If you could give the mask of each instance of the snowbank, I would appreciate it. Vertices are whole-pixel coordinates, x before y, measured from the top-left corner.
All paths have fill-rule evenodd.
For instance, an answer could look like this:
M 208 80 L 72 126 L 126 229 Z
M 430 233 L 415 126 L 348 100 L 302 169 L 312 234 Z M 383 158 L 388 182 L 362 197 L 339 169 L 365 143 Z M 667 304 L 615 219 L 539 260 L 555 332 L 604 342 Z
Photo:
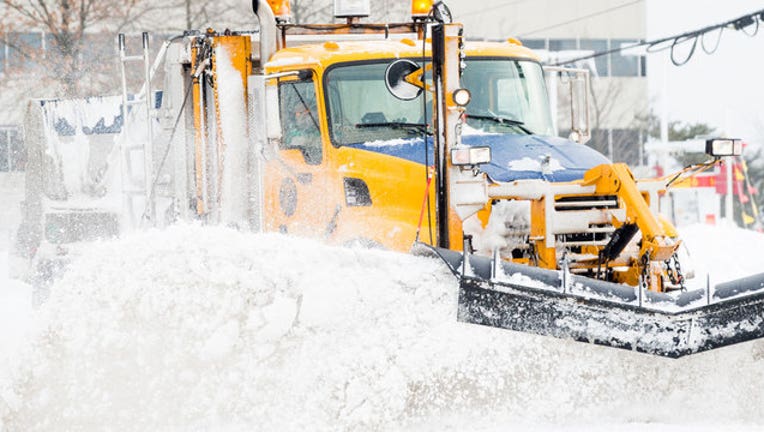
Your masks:
M 718 283 L 732 280 L 759 273 L 764 272 L 764 259 L 761 255 L 764 250 L 764 234 L 729 226 L 715 226 L 703 224 L 695 224 L 679 229 L 680 238 L 686 243 L 696 274 L 696 284 L 700 287 L 704 287 L 706 283 L 706 275 L 709 275 L 711 286 Z
M 52 289 L 50 300 L 39 313 L 42 329 L 20 358 L 22 365 L 7 382 L 0 382 L 0 431 L 103 430 L 503 430 L 512 425 L 535 430 L 645 430 L 645 423 L 667 428 L 690 423 L 692 431 L 732 424 L 735 431 L 764 424 L 764 370 L 760 345 L 749 343 L 676 361 L 572 342 L 457 323 L 455 319 L 457 283 L 441 263 L 432 259 L 380 251 L 336 248 L 301 239 L 274 235 L 254 235 L 221 228 L 181 226 L 162 231 L 152 231 L 113 242 L 95 244 Z

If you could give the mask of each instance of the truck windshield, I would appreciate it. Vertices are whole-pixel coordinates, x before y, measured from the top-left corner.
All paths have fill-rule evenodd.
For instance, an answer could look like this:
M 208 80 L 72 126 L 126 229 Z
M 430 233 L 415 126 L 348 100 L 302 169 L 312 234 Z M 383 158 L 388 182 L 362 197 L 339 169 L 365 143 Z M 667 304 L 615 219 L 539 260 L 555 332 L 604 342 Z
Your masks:
M 470 91 L 472 98 L 466 109 L 468 124 L 474 128 L 492 132 L 546 135 L 554 135 L 548 96 L 541 66 L 537 63 L 530 61 L 506 59 L 476 59 L 468 61 L 462 77 L 462 86 Z
M 331 69 L 327 74 L 325 79 L 326 95 L 329 114 L 329 121 L 333 143 L 339 146 L 349 144 L 386 140 L 413 138 L 420 136 L 430 122 L 431 96 L 427 96 L 427 114 L 423 113 L 423 105 L 421 96 L 409 101 L 404 101 L 396 98 L 387 89 L 385 83 L 385 72 L 389 62 L 345 65 Z
M 403 101 L 396 98 L 386 89 L 384 77 L 388 62 L 341 65 L 329 70 L 325 78 L 325 86 L 332 143 L 337 146 L 367 142 L 421 137 L 423 130 L 430 130 L 432 101 L 430 93 L 422 92 L 428 98 L 423 107 L 422 96 L 409 101 Z M 488 59 L 468 59 L 462 78 L 462 86 L 470 90 L 473 98 L 467 108 L 467 122 L 472 128 L 499 133 L 554 135 L 542 68 L 539 64 L 531 61 L 492 58 Z

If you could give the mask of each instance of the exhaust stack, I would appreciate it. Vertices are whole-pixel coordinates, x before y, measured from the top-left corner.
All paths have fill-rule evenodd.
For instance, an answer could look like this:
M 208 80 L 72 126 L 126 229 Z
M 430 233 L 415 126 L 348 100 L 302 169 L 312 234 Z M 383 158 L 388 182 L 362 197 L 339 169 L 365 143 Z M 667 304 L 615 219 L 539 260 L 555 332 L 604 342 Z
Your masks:
M 253 11 L 258 18 L 260 27 L 259 31 L 260 35 L 260 67 L 267 62 L 277 49 L 277 41 L 276 37 L 278 33 L 276 25 L 276 19 L 272 9 L 266 0 L 252 0 Z

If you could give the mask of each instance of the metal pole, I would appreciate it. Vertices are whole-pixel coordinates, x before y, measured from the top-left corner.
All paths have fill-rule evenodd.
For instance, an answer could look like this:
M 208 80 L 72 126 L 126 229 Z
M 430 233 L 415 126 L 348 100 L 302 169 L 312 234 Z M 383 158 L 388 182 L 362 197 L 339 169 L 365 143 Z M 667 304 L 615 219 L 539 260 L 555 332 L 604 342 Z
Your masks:
M 133 206 L 133 196 L 125 192 L 126 185 L 132 185 L 132 177 L 130 174 L 130 154 L 127 148 L 131 139 L 130 135 L 131 133 L 130 122 L 128 118 L 128 100 L 126 70 L 126 64 L 127 60 L 125 42 L 125 34 L 119 33 L 118 38 L 121 76 L 122 80 L 122 104 L 121 108 L 122 122 L 122 133 L 123 139 L 120 140 L 122 161 L 121 167 L 123 195 L 123 203 L 128 214 L 130 222 L 133 228 L 137 225 Z
M 499 278 L 501 262 L 500 253 L 499 248 L 495 248 L 492 254 L 492 258 L 490 276 L 490 281 L 497 281 Z
M 146 142 L 144 150 L 144 172 L 146 205 L 148 218 L 152 223 L 156 223 L 156 208 L 153 187 L 153 178 L 154 174 L 153 163 L 153 135 L 152 120 L 153 100 L 151 88 L 151 67 L 149 59 L 149 35 L 146 31 L 142 33 L 143 49 L 143 54 L 145 78 L 145 92 L 144 94 L 146 106 L 146 129 L 147 133 Z
M 558 73 L 560 72 L 554 71 L 550 71 L 549 76 L 548 74 L 549 90 L 548 96 L 551 110 L 551 116 L 553 125 L 554 133 L 558 135 Z
M 125 51 L 125 35 L 121 33 L 118 36 L 119 51 L 122 80 L 122 101 L 123 131 L 125 136 L 129 137 L 128 125 L 127 118 L 127 84 L 125 66 L 125 61 L 126 56 Z
M 467 276 L 473 276 L 472 269 L 469 259 L 471 252 L 471 241 L 472 237 L 466 234 L 463 239 L 463 250 L 462 273 L 462 277 Z
M 15 170 L 12 164 L 12 146 L 11 142 L 10 129 L 8 129 L 4 131 L 4 132 L 6 136 L 6 141 L 5 139 L 6 147 L 7 165 L 8 169 L 7 172 L 11 172 Z
M 436 184 L 436 198 L 437 202 L 436 211 L 437 229 L 438 233 L 437 246 L 445 248 L 450 248 L 449 230 L 448 175 L 446 157 L 445 105 L 444 94 L 443 71 L 445 59 L 445 28 L 443 24 L 439 24 L 432 27 L 432 77 L 435 90 L 433 114 L 435 114 L 435 131 L 434 135 Z
M 734 157 L 730 156 L 725 159 L 726 171 L 726 176 L 727 182 L 726 186 L 725 209 L 725 215 L 729 225 L 735 225 L 734 217 L 733 212 L 733 171 L 732 166 L 734 162 Z

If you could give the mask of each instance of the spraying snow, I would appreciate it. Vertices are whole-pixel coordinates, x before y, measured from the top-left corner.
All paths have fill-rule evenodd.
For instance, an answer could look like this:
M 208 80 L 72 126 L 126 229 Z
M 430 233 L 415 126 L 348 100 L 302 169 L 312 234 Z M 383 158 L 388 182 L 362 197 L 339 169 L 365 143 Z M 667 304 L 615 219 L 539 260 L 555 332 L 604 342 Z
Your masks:
M 241 132 L 247 129 L 247 110 L 242 95 L 245 91 L 243 86 L 241 72 L 236 70 L 233 65 L 230 54 L 225 46 L 216 47 L 216 51 L 219 79 L 216 87 L 221 99 L 219 104 L 221 122 L 220 126 L 222 139 L 225 144 L 223 151 L 221 166 L 213 168 L 213 172 L 220 168 L 221 176 L 221 224 L 245 224 L 247 219 L 245 206 L 246 200 L 235 199 L 246 195 L 242 191 L 247 191 L 247 182 L 252 181 L 247 174 L 247 142 L 246 135 Z
M 11 378 L 0 382 L 0 430 L 75 430 L 107 427 L 116 430 L 465 430 L 502 430 L 513 424 L 535 429 L 560 429 L 643 430 L 646 422 L 664 429 L 676 424 L 693 424 L 695 430 L 733 423 L 735 430 L 763 423 L 764 373 L 760 343 L 749 343 L 676 361 L 568 341 L 457 323 L 455 319 L 457 283 L 443 265 L 433 259 L 388 252 L 330 247 L 307 240 L 277 235 L 256 235 L 223 228 L 180 226 L 133 235 L 118 241 L 94 244 L 52 289 L 50 300 L 39 312 L 40 328 Z

